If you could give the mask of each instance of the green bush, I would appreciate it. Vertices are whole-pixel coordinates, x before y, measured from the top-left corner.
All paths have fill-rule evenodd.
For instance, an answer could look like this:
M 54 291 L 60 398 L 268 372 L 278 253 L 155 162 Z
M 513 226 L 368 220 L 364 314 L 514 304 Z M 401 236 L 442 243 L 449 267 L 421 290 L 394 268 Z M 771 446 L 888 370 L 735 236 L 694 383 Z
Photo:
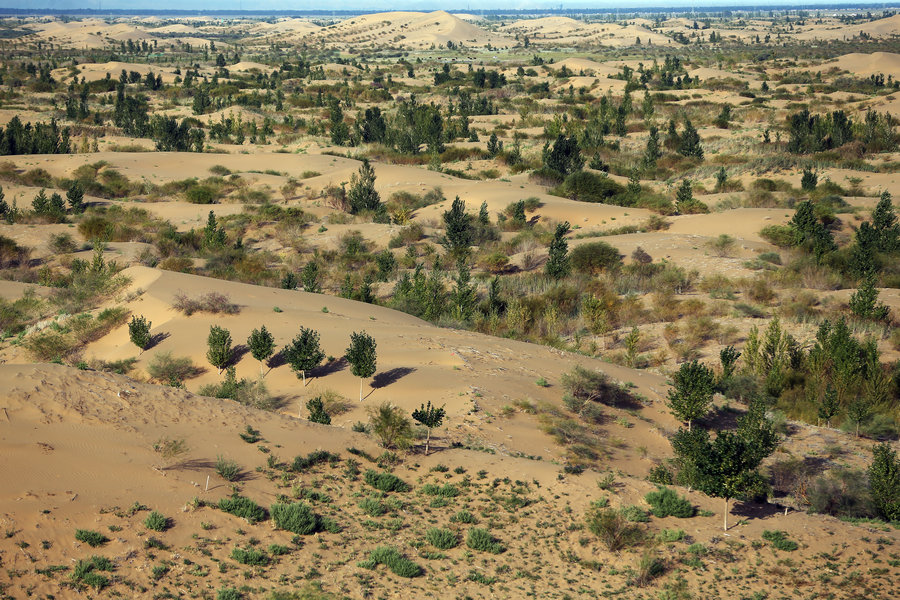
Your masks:
M 218 508 L 223 511 L 245 519 L 252 524 L 268 519 L 268 511 L 248 498 L 236 495 L 230 497 L 221 499 L 218 504 Z
M 275 523 L 278 528 L 292 532 L 299 535 L 310 535 L 318 532 L 324 529 L 322 519 L 316 514 L 312 510 L 308 504 L 301 502 L 284 504 L 279 503 L 275 504 L 271 507 L 271 514 Z
M 795 245 L 795 236 L 791 227 L 785 226 L 772 225 L 763 228 L 760 232 L 760 236 L 776 246 L 783 248 L 788 248 Z
M 630 524 L 620 512 L 610 508 L 597 508 L 590 511 L 587 516 L 587 525 L 589 530 L 600 538 L 609 551 L 614 552 L 639 544 L 644 540 L 645 535 L 643 529 L 639 526 Z
M 218 193 L 216 189 L 207 185 L 197 185 L 188 189 L 185 193 L 186 201 L 197 204 L 210 204 L 215 203 L 218 199 Z
M 563 183 L 551 190 L 551 194 L 565 197 L 577 201 L 626 205 L 625 196 L 626 191 L 624 187 L 608 177 L 585 171 L 577 171 L 567 176 Z
M 639 507 L 634 505 L 626 505 L 621 508 L 620 513 L 628 522 L 649 522 L 649 517 L 646 511 Z
M 409 485 L 393 474 L 385 472 L 379 473 L 373 470 L 367 470 L 364 475 L 364 479 L 367 484 L 383 492 L 405 492 L 411 489 Z
M 215 470 L 218 475 L 227 481 L 235 481 L 240 478 L 242 469 L 239 464 L 232 460 L 227 459 L 220 455 L 217 458 L 215 466 Z
M 692 517 L 695 512 L 694 508 L 688 500 L 679 496 L 675 491 L 670 488 L 662 487 L 657 490 L 649 493 L 645 496 L 645 500 L 651 507 L 650 512 L 655 516 L 660 518 L 671 516 L 682 518 Z
M 340 455 L 322 450 L 317 450 L 310 453 L 305 457 L 301 456 L 296 456 L 292 464 L 292 470 L 296 472 L 302 472 L 307 470 L 312 467 L 326 462 L 333 463 L 340 461 Z
M 368 497 L 361 500 L 360 499 L 359 506 L 368 516 L 377 517 L 386 514 L 391 509 L 384 503 L 376 498 Z
M 425 484 L 422 488 L 422 492 L 427 495 L 446 497 L 447 498 L 459 496 L 459 489 L 455 486 L 449 483 L 440 486 L 433 484 Z
M 798 549 L 799 545 L 797 543 L 787 538 L 786 532 L 778 530 L 771 531 L 769 530 L 765 530 L 762 535 L 763 538 L 771 543 L 774 548 L 785 551 L 793 551 Z
M 229 588 L 220 588 L 217 592 L 216 596 L 216 600 L 240 600 L 244 596 L 237 589 L 233 588 Z
M 76 584 L 89 586 L 98 591 L 109 585 L 110 579 L 96 572 L 99 571 L 112 571 L 113 565 L 111 561 L 104 557 L 92 556 L 88 559 L 78 561 L 75 566 L 71 578 Z
M 156 511 L 152 511 L 143 522 L 146 528 L 155 531 L 162 532 L 169 528 L 169 519 L 162 514 Z
M 657 535 L 657 539 L 663 542 L 670 543 L 680 541 L 685 538 L 685 531 L 680 529 L 665 529 Z
M 92 547 L 100 546 L 110 541 L 107 537 L 99 532 L 91 530 L 77 529 L 75 533 L 75 538 L 76 540 L 87 544 Z
M 450 549 L 456 547 L 459 542 L 457 535 L 454 532 L 447 529 L 435 528 L 431 528 L 426 531 L 426 538 L 429 543 L 439 549 Z
M 250 548 L 244 549 L 236 547 L 231 551 L 231 558 L 239 563 L 254 566 L 265 566 L 269 564 L 270 559 L 264 551 Z
M 371 552 L 368 560 L 359 563 L 359 566 L 372 569 L 381 564 L 385 565 L 395 574 L 401 577 L 412 578 L 422 575 L 423 571 L 421 567 L 403 556 L 394 548 L 386 546 L 382 546 L 377 548 Z
M 455 522 L 469 524 L 473 524 L 477 523 L 476 517 L 470 512 L 466 510 L 462 510 L 457 513 L 451 517 L 450 521 Z
M 490 532 L 482 528 L 471 528 L 468 533 L 466 540 L 467 546 L 475 550 L 492 553 L 493 554 L 499 554 L 505 551 L 504 546 L 496 540 Z
M 598 241 L 579 245 L 570 252 L 570 260 L 574 271 L 594 275 L 606 270 L 615 270 L 622 266 L 622 258 L 617 248 L 603 241 Z

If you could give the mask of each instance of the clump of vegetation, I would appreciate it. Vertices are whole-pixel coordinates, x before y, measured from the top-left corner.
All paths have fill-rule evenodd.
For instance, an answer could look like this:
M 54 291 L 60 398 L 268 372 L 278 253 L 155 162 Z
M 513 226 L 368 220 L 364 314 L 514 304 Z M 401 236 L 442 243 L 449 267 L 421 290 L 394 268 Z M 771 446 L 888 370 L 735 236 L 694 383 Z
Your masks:
M 695 511 L 693 506 L 687 499 L 680 496 L 672 488 L 662 487 L 656 491 L 648 493 L 645 497 L 645 501 L 651 506 L 650 512 L 655 516 L 661 518 L 671 516 L 682 518 L 692 517 Z
M 382 472 L 380 473 L 373 470 L 367 470 L 364 474 L 364 481 L 369 485 L 383 492 L 406 492 L 410 490 L 411 486 L 392 473 Z
M 328 520 L 324 519 L 315 513 L 307 503 L 303 502 L 294 503 L 277 503 L 271 506 L 271 514 L 276 527 L 301 535 L 309 535 L 323 531 L 332 531 L 336 529 L 336 525 Z
M 110 540 L 106 536 L 99 532 L 92 530 L 77 529 L 75 533 L 75 538 L 76 540 L 87 544 L 92 547 L 98 547 L 108 542 Z
M 161 532 L 167 530 L 170 526 L 170 519 L 157 511 L 152 511 L 145 519 L 143 523 L 146 528 L 154 531 Z
M 473 528 L 468 531 L 466 538 L 466 543 L 468 547 L 474 550 L 496 554 L 504 553 L 505 548 L 487 529 L 479 528 Z
M 590 510 L 587 516 L 587 524 L 589 531 L 596 535 L 609 551 L 614 552 L 633 546 L 641 544 L 647 535 L 640 526 L 632 524 L 620 511 L 610 508 L 595 507 Z
M 798 549 L 798 544 L 792 540 L 788 539 L 786 532 L 778 530 L 765 530 L 762 535 L 763 539 L 770 542 L 774 548 L 784 551 L 793 551 Z
M 426 532 L 426 539 L 430 544 L 439 549 L 450 549 L 455 547 L 460 543 L 456 533 L 447 529 L 435 528 L 429 528 Z
M 235 495 L 221 499 L 218 504 L 218 508 L 223 511 L 242 518 L 246 519 L 251 525 L 268 519 L 268 511 L 263 507 L 257 504 L 249 498 L 235 494 Z
M 368 559 L 359 563 L 359 567 L 373 569 L 379 565 L 385 565 L 395 574 L 401 577 L 408 578 L 415 578 L 423 573 L 422 568 L 402 555 L 399 551 L 392 547 L 383 546 L 371 551 Z

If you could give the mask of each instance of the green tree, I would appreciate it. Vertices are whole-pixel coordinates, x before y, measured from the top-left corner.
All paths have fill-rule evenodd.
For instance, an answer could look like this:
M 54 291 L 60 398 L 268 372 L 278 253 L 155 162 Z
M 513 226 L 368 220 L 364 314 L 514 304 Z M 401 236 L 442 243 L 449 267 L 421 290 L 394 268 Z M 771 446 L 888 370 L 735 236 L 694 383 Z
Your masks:
M 649 168 L 655 168 L 658 160 L 662 155 L 659 139 L 659 129 L 655 126 L 651 126 L 649 129 L 649 133 L 643 157 L 643 164 Z
M 331 416 L 326 412 L 324 403 L 320 395 L 307 400 L 306 407 L 309 412 L 308 420 L 312 422 L 327 425 L 331 424 Z
M 674 416 L 678 419 L 687 423 L 688 431 L 691 431 L 692 421 L 704 417 L 709 411 L 712 401 L 715 378 L 712 370 L 695 360 L 688 363 L 683 363 L 674 376 L 674 387 L 669 390 L 667 404 Z
M 445 237 L 447 247 L 451 254 L 458 257 L 468 252 L 472 239 L 472 216 L 465 212 L 465 203 L 457 196 L 452 203 L 450 210 L 444 212 L 442 216 L 445 227 Z
M 574 172 L 581 170 L 584 165 L 584 159 L 581 154 L 577 141 L 575 137 L 567 137 L 560 134 L 551 146 L 549 143 L 543 148 L 543 161 L 545 168 L 556 173 L 562 178 Z
M 326 356 L 320 347 L 320 337 L 317 331 L 302 327 L 298 334 L 282 351 L 284 358 L 294 372 L 301 375 L 305 388 L 306 382 L 306 372 L 318 366 Z
M 709 432 L 703 429 L 693 430 L 680 429 L 673 437 L 671 443 L 678 459 L 683 466 L 680 478 L 689 485 L 712 497 L 722 498 L 724 502 L 724 530 L 728 530 L 729 501 L 734 498 L 754 497 L 767 489 L 766 479 L 758 472 L 759 465 L 777 446 L 778 438 L 760 400 L 753 400 L 747 414 L 740 421 L 737 431 L 719 431 L 714 439 L 710 438 Z
M 837 392 L 833 386 L 829 384 L 826 389 L 817 407 L 818 418 L 826 423 L 826 427 L 831 427 L 831 419 L 837 414 L 839 407 Z
M 428 456 L 430 445 L 430 437 L 432 429 L 440 427 L 445 416 L 445 410 L 443 406 L 439 408 L 433 406 L 429 400 L 427 404 L 422 404 L 420 408 L 413 411 L 412 416 L 414 420 L 427 428 L 425 456 Z
M 854 315 L 863 319 L 869 319 L 883 321 L 889 319 L 889 308 L 883 304 L 877 302 L 879 294 L 878 290 L 875 286 L 875 273 L 869 272 L 860 283 L 858 288 L 851 296 L 849 300 L 849 308 Z
M 396 447 L 402 449 L 408 448 L 413 437 L 413 431 L 411 421 L 400 408 L 386 402 L 376 407 L 369 407 L 370 422 L 373 433 L 379 437 L 383 447 L 388 448 Z
M 873 503 L 878 515 L 887 521 L 895 521 L 900 520 L 900 462 L 896 453 L 887 442 L 876 445 L 873 449 L 873 461 L 869 468 L 869 480 Z
M 143 316 L 132 316 L 129 326 L 129 336 L 132 343 L 140 349 L 141 353 L 148 347 L 152 339 L 150 332 L 152 323 Z
M 370 377 L 375 373 L 377 356 L 376 351 L 376 343 L 374 339 L 364 332 L 353 332 L 345 356 L 351 366 L 351 373 L 360 378 L 360 395 L 359 400 L 362 401 L 362 387 L 363 379 Z
M 264 324 L 261 328 L 252 330 L 248 338 L 247 342 L 251 355 L 260 362 L 260 373 L 263 374 L 263 363 L 269 359 L 274 353 L 275 346 L 274 341 L 274 337 L 267 329 Z
M 379 193 L 375 190 L 375 182 L 376 178 L 374 170 L 367 159 L 363 159 L 362 164 L 357 174 L 351 175 L 350 188 L 347 195 L 351 214 L 357 214 L 364 211 L 370 211 L 377 212 L 382 209 Z
M 203 232 L 203 247 L 210 249 L 215 249 L 224 247 L 227 239 L 224 229 L 219 226 L 214 212 L 211 209 L 208 214 L 208 220 Z
M 889 253 L 900 249 L 900 226 L 892 204 L 891 194 L 885 190 L 882 194 L 879 201 L 872 213 L 872 226 L 876 233 L 878 238 L 878 250 L 882 252 Z
M 679 139 L 678 153 L 687 157 L 694 157 L 702 159 L 704 155 L 699 135 L 689 119 L 685 120 L 684 130 Z
M 321 287 L 318 281 L 319 268 L 317 262 L 313 261 L 309 261 L 304 267 L 301 272 L 301 282 L 304 292 L 317 293 L 321 292 Z
M 488 209 L 487 202 L 483 201 L 480 208 L 478 217 L 480 224 L 485 226 L 490 225 L 490 217 Z
M 554 237 L 550 244 L 548 261 L 545 266 L 545 271 L 548 276 L 554 279 L 559 280 L 568 276 L 571 268 L 568 253 L 568 244 L 565 237 L 569 230 L 570 225 L 567 221 L 556 226 Z
M 349 129 L 346 123 L 344 123 L 344 115 L 340 105 L 340 101 L 335 98 L 330 98 L 329 105 L 330 137 L 333 144 L 339 146 L 343 146 L 349 138 Z
M 720 361 L 722 368 L 721 382 L 727 381 L 732 377 L 735 370 L 737 361 L 741 355 L 733 346 L 729 345 L 724 348 L 720 351 Z
M 456 284 L 452 294 L 455 314 L 456 318 L 462 321 L 467 321 L 472 318 L 477 302 L 476 286 L 471 281 L 471 276 L 469 268 L 465 260 L 461 258 L 457 264 L 458 271 L 454 280 Z
M 873 412 L 873 407 L 869 398 L 863 395 L 859 395 L 851 401 L 847 408 L 847 418 L 855 427 L 855 434 L 858 439 L 861 424 L 867 421 L 871 416 Z
M 211 326 L 208 338 L 208 345 L 207 358 L 211 365 L 217 368 L 220 375 L 232 359 L 232 340 L 230 332 L 226 329 L 216 326 Z
M 74 214 L 81 214 L 85 209 L 83 201 L 84 195 L 84 189 L 78 181 L 73 181 L 68 190 L 66 195 L 70 208 Z
M 719 170 L 716 175 L 716 190 L 721 191 L 723 190 L 726 184 L 728 179 L 726 170 L 723 165 Z
M 690 205 L 694 200 L 691 180 L 687 179 L 683 179 L 680 185 L 676 192 L 676 208 L 681 212 L 683 211 L 682 207 Z
M 807 166 L 803 170 L 801 180 L 801 189 L 805 191 L 813 191 L 817 187 L 818 179 L 817 173 Z

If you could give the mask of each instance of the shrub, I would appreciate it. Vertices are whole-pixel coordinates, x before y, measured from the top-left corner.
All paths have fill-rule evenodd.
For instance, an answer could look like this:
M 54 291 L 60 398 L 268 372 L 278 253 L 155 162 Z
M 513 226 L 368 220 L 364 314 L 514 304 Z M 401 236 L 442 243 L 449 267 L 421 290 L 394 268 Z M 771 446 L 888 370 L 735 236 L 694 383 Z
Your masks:
M 858 470 L 842 469 L 833 469 L 826 475 L 815 478 L 809 485 L 805 495 L 811 512 L 826 514 L 838 517 L 851 518 L 872 516 L 873 512 L 866 474 Z
M 77 249 L 77 245 L 70 234 L 63 232 L 65 233 L 52 234 L 50 240 L 49 246 L 52 251 L 57 254 L 64 254 L 73 252 Z
M 608 243 L 600 241 L 580 245 L 573 249 L 569 255 L 572 266 L 575 272 L 587 273 L 595 275 L 605 270 L 615 270 L 622 266 L 622 257 L 617 249 Z
M 380 564 L 387 566 L 393 573 L 401 577 L 412 578 L 419 576 L 423 573 L 422 568 L 413 562 L 403 556 L 394 548 L 386 546 L 382 546 L 377 548 L 371 552 L 368 560 L 360 563 L 360 566 L 371 569 Z
M 597 508 L 588 513 L 587 520 L 588 529 L 600 538 L 601 542 L 611 551 L 615 552 L 641 543 L 645 536 L 643 529 L 636 525 L 631 525 L 620 512 L 610 508 Z
M 359 506 L 367 515 L 374 517 L 378 517 L 387 513 L 390 509 L 384 502 L 372 497 L 368 497 L 361 500 L 360 499 Z
M 673 516 L 681 518 L 688 518 L 694 515 L 694 508 L 686 498 L 681 497 L 671 488 L 662 487 L 657 490 L 649 493 L 645 496 L 645 500 L 651 507 L 650 512 L 655 516 L 661 518 L 669 516 Z
M 271 510 L 272 517 L 277 527 L 284 530 L 292 532 L 299 535 L 310 535 L 318 532 L 323 529 L 323 523 L 321 518 L 313 512 L 309 505 L 303 502 L 285 504 L 279 503 L 272 505 Z
M 456 547 L 459 542 L 457 535 L 452 530 L 437 528 L 431 528 L 426 531 L 426 538 L 428 542 L 437 548 L 446 550 Z
M 114 568 L 111 561 L 104 557 L 92 556 L 88 559 L 78 561 L 75 566 L 71 578 L 77 584 L 90 586 L 99 591 L 110 584 L 110 579 L 102 575 L 96 571 L 110 571 Z
M 242 469 L 238 463 L 228 459 L 218 454 L 215 466 L 215 472 L 221 477 L 227 481 L 235 481 L 240 478 Z
M 154 531 L 161 532 L 169 528 L 169 519 L 162 514 L 156 511 L 152 511 L 143 522 L 146 528 Z
M 189 316 L 196 312 L 207 312 L 215 314 L 236 314 L 240 311 L 240 307 L 236 304 L 232 303 L 228 295 L 215 292 L 210 292 L 202 295 L 196 298 L 190 298 L 185 294 L 180 292 L 175 295 L 172 306 L 176 310 L 180 311 Z
M 774 548 L 785 551 L 793 551 L 798 549 L 799 545 L 797 543 L 787 538 L 786 532 L 778 530 L 771 531 L 769 530 L 765 530 L 762 535 L 763 538 L 771 543 Z
M 423 486 L 421 491 L 425 494 L 435 496 L 447 497 L 447 498 L 459 496 L 459 489 L 455 486 L 449 483 L 442 486 L 439 486 L 435 484 L 426 484 Z
M 378 406 L 369 408 L 370 423 L 372 430 L 380 439 L 383 447 L 388 448 L 407 448 L 411 443 L 413 435 L 412 424 L 402 409 L 387 402 L 384 402 Z
M 393 474 L 385 472 L 379 473 L 373 470 L 367 470 L 364 475 L 364 479 L 367 484 L 383 492 L 405 492 L 411 489 L 409 485 Z
M 251 548 L 245 549 L 235 547 L 231 553 L 231 558 L 236 561 L 242 564 L 254 566 L 265 566 L 269 564 L 270 559 L 264 551 Z
M 91 530 L 77 529 L 75 533 L 75 538 L 76 540 L 87 544 L 92 547 L 100 546 L 110 541 L 107 537 L 99 532 Z
M 217 201 L 218 197 L 217 190 L 211 186 L 207 185 L 195 185 L 187 190 L 185 193 L 185 197 L 188 202 L 196 204 L 211 204 Z
M 310 453 L 305 457 L 301 456 L 297 456 L 292 463 L 292 470 L 296 472 L 302 472 L 307 470 L 312 467 L 325 462 L 334 463 L 340 461 L 340 455 L 322 450 L 317 450 Z
M 225 587 L 218 590 L 216 596 L 216 600 L 241 600 L 243 596 L 241 592 L 234 588 Z
M 461 510 L 450 518 L 450 522 L 455 522 L 469 524 L 473 524 L 477 523 L 476 517 L 470 512 L 466 510 Z
M 492 534 L 488 530 L 481 528 L 473 528 L 469 530 L 466 539 L 466 543 L 469 548 L 480 551 L 487 552 L 494 554 L 499 554 L 505 551 L 504 546 L 496 540 Z
M 628 395 L 616 386 L 610 383 L 606 374 L 599 371 L 589 370 L 577 364 L 570 373 L 562 374 L 561 383 L 566 393 L 575 399 L 581 401 L 581 404 L 590 401 L 598 402 L 609 405 L 615 404 Z
M 150 377 L 159 382 L 171 385 L 180 385 L 183 380 L 195 376 L 199 373 L 199 369 L 195 366 L 189 357 L 174 357 L 171 352 L 158 352 L 152 358 L 147 368 L 148 373 Z
M 634 505 L 626 505 L 621 508 L 620 513 L 628 522 L 649 522 L 649 517 L 646 511 L 639 507 Z
M 221 499 L 218 504 L 219 509 L 230 514 L 246 519 L 251 524 L 266 520 L 268 517 L 268 511 L 248 498 L 238 495 L 234 495 L 230 497 Z
M 599 203 L 603 202 L 613 204 L 624 204 L 621 198 L 616 198 L 625 195 L 625 188 L 608 177 L 585 171 L 578 171 L 567 176 L 562 184 L 551 190 L 552 194 L 569 198 L 578 201 Z

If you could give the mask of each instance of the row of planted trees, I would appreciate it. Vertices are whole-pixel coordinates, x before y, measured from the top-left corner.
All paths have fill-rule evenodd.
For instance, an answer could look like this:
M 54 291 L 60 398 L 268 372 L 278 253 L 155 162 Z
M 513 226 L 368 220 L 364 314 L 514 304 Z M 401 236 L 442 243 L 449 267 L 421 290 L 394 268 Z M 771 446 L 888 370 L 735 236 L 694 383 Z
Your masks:
M 301 326 L 299 333 L 287 344 L 277 352 L 302 381 L 305 388 L 307 374 L 319 367 L 326 356 L 321 347 L 319 332 Z M 377 352 L 375 339 L 364 331 L 351 333 L 350 343 L 343 356 L 351 366 L 351 373 L 360 379 L 360 402 L 362 398 L 363 379 L 373 376 L 376 370 Z M 230 330 L 213 324 L 210 329 L 207 341 L 207 361 L 221 373 L 233 365 L 235 358 L 235 350 Z M 264 326 L 252 331 L 247 340 L 247 347 L 250 353 L 260 364 L 260 374 L 265 376 L 265 364 L 270 364 L 277 353 L 273 334 Z M 142 351 L 151 345 L 153 337 L 151 333 L 152 323 L 143 316 L 133 316 L 129 324 L 129 333 L 132 343 Z

